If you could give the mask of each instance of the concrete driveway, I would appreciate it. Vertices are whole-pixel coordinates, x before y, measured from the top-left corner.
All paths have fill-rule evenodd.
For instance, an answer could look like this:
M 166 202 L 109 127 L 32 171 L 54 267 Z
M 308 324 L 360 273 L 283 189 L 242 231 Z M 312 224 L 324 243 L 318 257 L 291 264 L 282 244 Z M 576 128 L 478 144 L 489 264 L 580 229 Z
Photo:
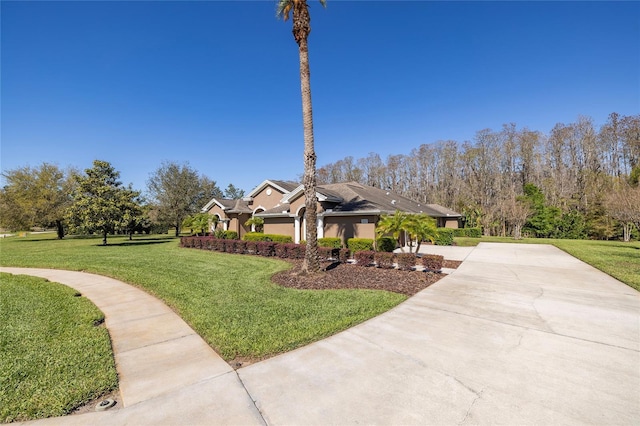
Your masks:
M 640 293 L 549 245 L 480 244 L 454 273 L 392 310 L 361 325 L 298 350 L 238 370 L 239 376 L 268 424 L 637 424 L 640 417 Z
M 39 425 L 216 424 L 328 425 L 333 424 L 425 425 L 500 424 L 638 424 L 640 418 L 640 293 L 549 245 L 482 244 L 459 255 L 466 260 L 455 272 L 390 311 L 356 327 L 300 349 L 235 371 L 221 364 L 216 354 L 198 340 L 185 356 L 184 350 L 166 350 L 154 357 L 150 345 L 116 355 L 117 361 L 124 355 L 130 365 L 140 362 L 125 386 L 130 404 L 118 410 L 36 421 Z M 140 295 L 135 295 L 135 308 L 149 329 L 166 330 L 170 315 L 155 315 Z M 117 314 L 132 309 L 105 298 L 103 305 L 116 350 L 121 346 L 110 325 L 125 324 Z M 207 368 L 178 367 L 181 363 L 208 358 Z M 87 297 L 91 286 L 105 293 L 100 284 L 83 275 Z M 113 294 L 134 294 L 130 289 L 107 292 Z M 161 334 L 156 347 L 168 346 Z M 164 367 L 150 368 L 158 360 Z M 190 372 L 188 378 L 176 369 Z

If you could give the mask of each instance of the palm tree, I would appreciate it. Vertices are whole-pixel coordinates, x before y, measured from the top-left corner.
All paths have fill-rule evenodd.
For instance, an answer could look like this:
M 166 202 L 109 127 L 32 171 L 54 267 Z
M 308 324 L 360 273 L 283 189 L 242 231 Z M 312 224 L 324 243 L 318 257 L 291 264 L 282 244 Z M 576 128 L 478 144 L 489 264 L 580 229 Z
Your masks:
M 423 241 L 429 241 L 433 243 L 438 234 L 436 220 L 424 214 L 409 215 L 404 226 L 404 228 L 409 235 L 411 239 L 416 241 L 416 248 L 415 253 L 418 254 L 420 246 Z
M 400 239 L 401 234 L 405 229 L 407 221 L 407 214 L 397 210 L 393 215 L 382 215 L 376 226 L 376 231 L 378 238 L 388 234 L 391 234 L 401 248 Z
M 260 217 L 254 216 L 251 217 L 251 218 L 247 220 L 244 224 L 246 226 L 252 226 L 255 230 L 255 232 L 261 233 L 263 229 L 264 225 L 264 219 Z
M 309 9 L 306 0 L 278 0 L 276 16 L 287 21 L 292 11 L 293 35 L 295 40 L 299 47 L 300 74 L 302 103 L 304 138 L 304 169 L 303 180 L 305 200 L 306 237 L 307 244 L 302 270 L 303 273 L 314 273 L 320 270 L 317 245 L 317 229 L 316 224 L 317 218 L 316 181 L 316 157 L 314 145 L 310 76 L 307 39 L 311 31 Z M 321 5 L 325 6 L 325 0 L 320 0 Z

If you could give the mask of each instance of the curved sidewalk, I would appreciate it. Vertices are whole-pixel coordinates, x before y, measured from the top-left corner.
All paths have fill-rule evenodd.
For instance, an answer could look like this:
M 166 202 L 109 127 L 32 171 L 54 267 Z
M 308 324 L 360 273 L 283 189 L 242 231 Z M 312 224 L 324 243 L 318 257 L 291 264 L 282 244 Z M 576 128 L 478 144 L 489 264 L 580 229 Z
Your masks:
M 189 424 L 265 424 L 234 370 L 198 335 L 176 314 L 162 302 L 137 288 L 117 280 L 89 273 L 45 269 L 0 267 L 0 272 L 37 276 L 72 287 L 89 299 L 105 314 L 105 324 L 110 333 L 118 374 L 122 405 L 107 411 L 38 420 L 30 423 L 60 425 Z
M 233 371 L 174 314 L 157 311 L 133 293 L 145 293 L 117 281 L 93 275 L 46 270 L 30 270 L 53 281 L 67 283 L 94 301 L 106 314 L 120 370 L 127 355 L 140 361 L 139 366 L 121 375 L 121 390 L 125 399 L 125 409 L 36 421 L 43 424 L 248 424 L 263 423 L 276 425 L 375 424 L 385 425 L 406 424 L 636 424 L 640 416 L 640 296 L 638 292 L 552 246 L 483 243 L 466 255 L 459 269 L 390 311 L 346 331 L 294 351 Z M 172 369 L 178 381 L 184 373 L 189 378 L 158 393 L 164 381 L 161 371 L 153 383 L 134 380 L 158 369 Z M 159 332 L 155 320 L 172 316 L 178 325 Z M 146 397 L 134 402 L 125 394 L 127 387 L 148 392 Z M 140 330 L 144 345 L 135 344 L 131 331 Z M 193 346 L 185 351 L 181 341 L 190 341 Z M 159 337 L 147 340 L 146 333 L 159 333 Z M 151 367 L 155 357 L 164 360 Z M 125 321 L 120 315 L 134 315 Z M 0 268 L 8 273 L 15 268 Z

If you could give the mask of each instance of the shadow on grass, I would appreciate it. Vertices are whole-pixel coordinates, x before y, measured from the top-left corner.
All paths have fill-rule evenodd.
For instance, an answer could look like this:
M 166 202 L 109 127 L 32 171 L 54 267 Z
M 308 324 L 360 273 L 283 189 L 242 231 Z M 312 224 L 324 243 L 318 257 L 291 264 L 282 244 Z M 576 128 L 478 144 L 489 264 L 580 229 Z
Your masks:
M 129 240 L 117 243 L 108 243 L 107 246 L 128 246 L 137 245 L 160 244 L 175 241 L 179 238 L 168 235 L 167 237 L 134 237 L 134 239 L 129 241 Z M 28 243 L 48 241 L 82 240 L 95 240 L 100 242 L 97 246 L 102 246 L 102 236 L 94 235 L 70 235 L 61 240 L 54 238 L 39 238 L 17 239 L 13 241 L 20 243 Z M 107 238 L 114 238 L 125 237 L 121 235 L 111 235 Z
M 143 240 L 141 239 L 137 240 L 135 239 L 131 241 L 126 241 L 118 243 L 108 243 L 107 245 L 108 247 L 127 246 L 139 246 L 157 244 L 163 244 L 176 241 L 176 238 L 158 238 L 154 239 L 154 238 Z M 101 243 L 99 246 L 103 246 Z

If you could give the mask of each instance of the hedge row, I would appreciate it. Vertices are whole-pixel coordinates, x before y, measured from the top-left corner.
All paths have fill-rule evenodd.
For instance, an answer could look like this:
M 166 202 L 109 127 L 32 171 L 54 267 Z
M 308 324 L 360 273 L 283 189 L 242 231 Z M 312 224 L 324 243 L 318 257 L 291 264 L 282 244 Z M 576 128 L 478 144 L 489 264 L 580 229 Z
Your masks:
M 359 238 L 351 238 L 347 240 L 347 246 L 350 251 L 355 254 L 360 251 L 374 251 L 373 243 L 373 239 Z
M 305 254 L 305 245 L 290 243 L 278 243 L 271 241 L 253 241 L 222 239 L 209 236 L 203 237 L 192 236 L 180 238 L 180 246 L 186 248 L 192 248 L 238 254 L 250 254 L 271 257 L 294 259 L 303 259 Z M 366 267 L 373 265 L 381 268 L 390 269 L 397 268 L 403 270 L 411 270 L 420 262 L 425 269 L 432 271 L 441 271 L 444 259 L 442 255 L 424 255 L 419 258 L 413 253 L 402 253 L 376 252 L 372 250 L 355 251 L 353 256 L 357 265 Z M 344 248 L 318 247 L 318 253 L 321 260 L 332 260 L 346 263 L 349 258 L 350 250 Z
M 262 241 L 284 243 L 293 243 L 292 237 L 287 235 L 273 234 L 267 234 L 255 232 L 251 232 L 244 235 L 242 239 L 245 241 Z
M 229 253 L 258 255 L 268 257 L 275 257 L 293 259 L 303 259 L 305 254 L 305 246 L 301 244 L 287 243 L 279 243 L 271 241 L 254 241 L 222 239 L 209 236 L 205 237 L 191 236 L 180 238 L 180 246 L 186 248 L 193 248 L 223 252 Z M 318 251 L 321 260 L 335 260 L 345 263 L 349 257 L 349 249 L 337 249 L 321 247 Z
M 238 238 L 238 234 L 236 231 L 226 230 L 216 230 L 214 234 L 214 238 L 221 239 L 233 240 L 237 240 Z
M 454 229 L 454 237 L 464 237 L 477 238 L 481 238 L 482 234 L 482 232 L 481 228 L 457 228 L 459 229 Z
M 454 235 L 454 229 L 448 228 L 438 228 L 436 237 L 434 239 L 434 245 L 453 245 L 454 239 L 453 241 Z

